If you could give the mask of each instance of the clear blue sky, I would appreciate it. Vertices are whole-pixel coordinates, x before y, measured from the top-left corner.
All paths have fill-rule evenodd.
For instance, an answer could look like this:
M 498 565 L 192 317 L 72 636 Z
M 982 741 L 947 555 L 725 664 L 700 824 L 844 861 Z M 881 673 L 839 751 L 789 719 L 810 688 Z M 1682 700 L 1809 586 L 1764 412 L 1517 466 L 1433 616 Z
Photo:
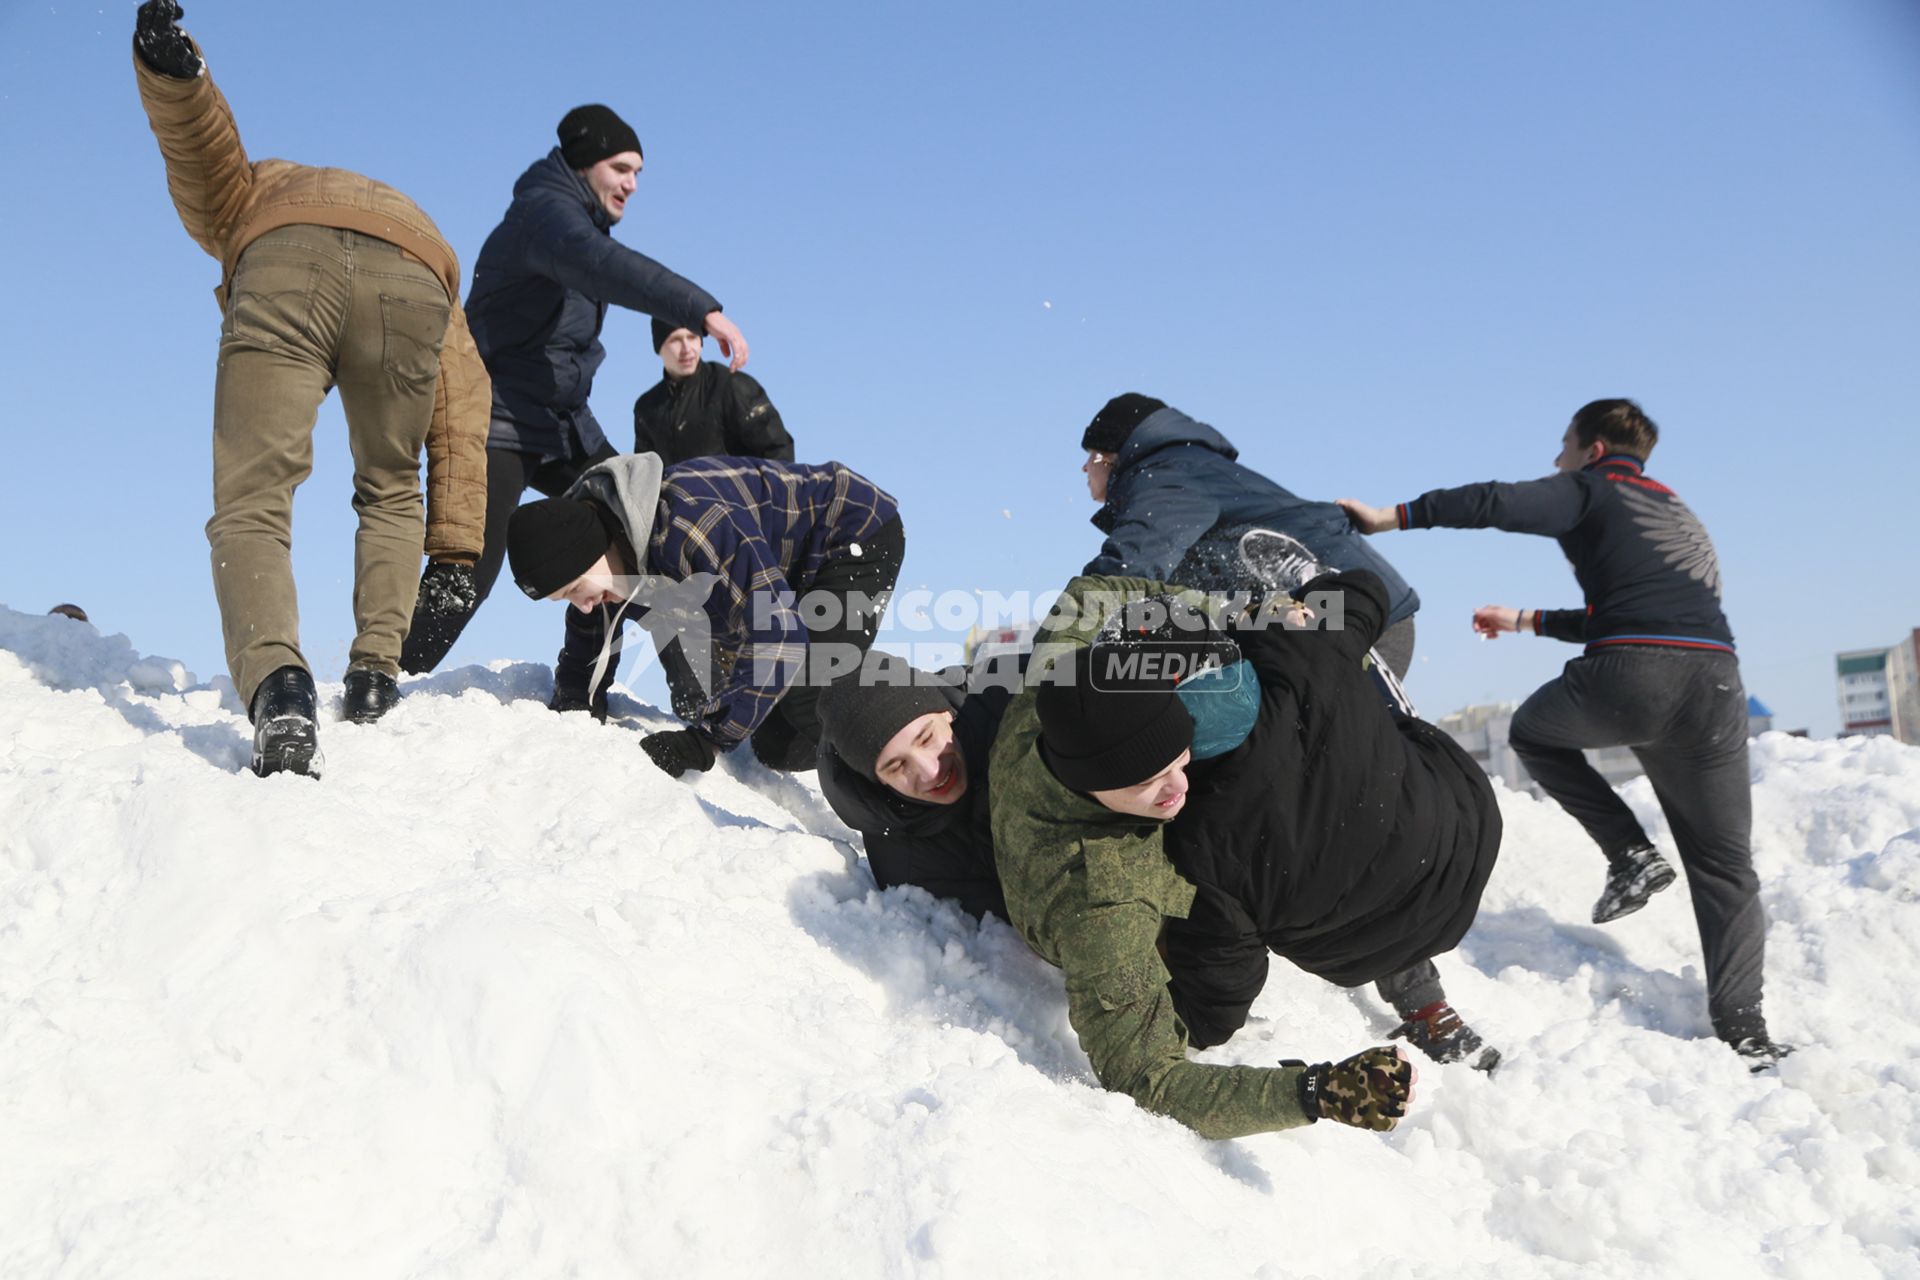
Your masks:
M 648 164 L 618 237 L 713 290 L 750 338 L 753 364 L 809 460 L 843 459 L 900 497 L 910 538 L 904 586 L 1041 592 L 1061 585 L 1097 548 L 1075 446 L 1090 414 L 1123 389 L 1152 393 L 1225 431 L 1249 463 L 1307 496 L 1401 500 L 1432 486 L 1545 474 L 1570 411 L 1600 395 L 1637 397 L 1666 433 L 1651 467 L 1701 514 L 1718 545 L 1749 687 L 1789 725 L 1834 731 L 1833 651 L 1893 642 L 1920 621 L 1911 503 L 1920 456 L 1920 11 L 1906 0 L 1418 3 L 799 5 L 256 3 L 190 0 L 184 25 L 201 39 L 253 155 L 351 167 L 400 187 L 434 215 L 468 268 L 521 171 L 550 147 L 559 115 L 585 100 L 612 104 L 639 130 Z M 6 461 L 0 468 L 0 602 L 32 612 L 74 598 L 103 626 L 211 676 L 224 669 L 205 552 L 218 267 L 180 229 L 134 88 L 128 48 L 135 6 L 8 1 L 0 15 L 0 226 L 10 250 L 3 329 Z M 1577 651 L 1545 640 L 1475 641 L 1466 620 L 1477 603 L 1577 606 L 1579 592 L 1552 542 L 1493 533 L 1390 534 L 1380 545 L 1425 597 L 1412 691 L 1430 715 L 1473 701 L 1522 698 Z M 342 418 L 330 401 L 295 523 L 306 649 L 322 679 L 338 679 L 350 637 L 351 491 Z M 552 659 L 561 619 L 506 589 L 495 595 L 449 660 Z M 630 443 L 630 402 L 659 376 L 643 316 L 614 313 L 593 404 L 615 443 Z

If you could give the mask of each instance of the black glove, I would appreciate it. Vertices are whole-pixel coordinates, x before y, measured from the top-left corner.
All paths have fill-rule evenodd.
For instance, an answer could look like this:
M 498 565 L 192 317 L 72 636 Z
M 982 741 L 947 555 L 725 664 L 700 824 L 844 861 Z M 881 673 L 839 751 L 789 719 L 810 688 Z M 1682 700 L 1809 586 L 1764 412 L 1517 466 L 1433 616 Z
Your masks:
M 407 637 L 404 643 L 400 663 L 402 670 L 410 674 L 424 674 L 435 669 L 454 645 L 478 606 L 478 594 L 474 568 L 470 565 L 434 562 L 429 564 L 423 573 Z
M 711 769 L 716 759 L 716 752 L 712 744 L 697 731 L 690 728 L 652 733 L 642 738 L 641 745 L 655 764 L 671 776 L 677 778 L 689 770 L 704 772 Z
M 134 46 L 143 63 L 156 73 L 183 80 L 193 79 L 200 74 L 203 64 L 189 37 L 175 24 L 184 14 L 180 5 L 173 0 L 146 0 L 137 11 Z
M 1301 1081 L 1301 1101 L 1308 1115 L 1376 1131 L 1392 1130 L 1406 1113 L 1412 1094 L 1414 1074 L 1412 1064 L 1396 1048 L 1374 1047 L 1334 1064 L 1323 1063 L 1306 1069 Z
M 434 562 L 428 564 L 422 575 L 416 606 L 416 616 L 444 617 L 470 615 L 478 606 L 478 592 L 474 565 L 448 562 Z

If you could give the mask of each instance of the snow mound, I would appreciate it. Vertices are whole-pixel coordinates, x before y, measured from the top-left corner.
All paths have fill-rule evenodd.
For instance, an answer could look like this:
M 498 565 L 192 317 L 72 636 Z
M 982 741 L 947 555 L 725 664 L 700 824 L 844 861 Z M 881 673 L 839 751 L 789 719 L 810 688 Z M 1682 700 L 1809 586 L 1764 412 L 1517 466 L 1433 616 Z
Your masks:
M 1497 1077 L 1427 1066 L 1415 1115 L 1389 1136 L 1332 1126 L 1215 1144 L 1098 1089 L 1066 1023 L 1060 979 L 1000 923 L 983 926 L 916 891 L 876 892 L 853 841 L 810 785 L 732 758 L 688 785 L 654 771 L 635 739 L 668 717 L 628 697 L 610 725 L 546 712 L 547 668 L 506 662 L 409 682 L 402 704 L 378 725 L 324 724 L 325 780 L 246 776 L 246 720 L 230 694 L 87 626 L 0 610 L 0 1174 L 0 1275 L 19 1276 L 1035 1275 L 1920 1277 L 1920 752 L 1884 741 L 1808 742 L 1770 735 L 1756 743 L 1756 857 L 1770 914 L 1769 1007 L 1776 1034 L 1803 1046 L 1773 1077 L 1753 1077 L 1707 1033 L 1697 942 L 1683 887 L 1606 930 L 1585 925 L 1601 863 L 1576 826 L 1553 806 L 1503 793 L 1507 843 L 1476 929 L 1441 965 L 1454 1001 L 1508 1056 Z M 1246 1031 L 1208 1057 L 1237 1063 L 1338 1057 L 1380 1039 L 1393 1020 L 1376 1002 L 1279 966 Z M 1643 782 L 1625 793 L 1664 841 Z

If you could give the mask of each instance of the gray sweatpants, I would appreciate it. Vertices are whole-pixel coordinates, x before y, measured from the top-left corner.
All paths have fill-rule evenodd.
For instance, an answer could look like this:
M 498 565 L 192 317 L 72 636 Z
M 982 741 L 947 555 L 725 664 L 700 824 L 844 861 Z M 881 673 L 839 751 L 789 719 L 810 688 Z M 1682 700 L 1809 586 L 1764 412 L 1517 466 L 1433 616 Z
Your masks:
M 1537 783 L 1579 822 L 1608 855 L 1649 840 L 1629 808 L 1581 753 L 1583 748 L 1628 745 L 1642 763 L 1674 836 L 1686 873 L 1705 958 L 1710 1016 L 1718 1036 L 1730 1042 L 1766 1032 L 1762 1001 L 1765 920 L 1752 863 L 1747 701 L 1736 658 L 1730 653 L 1649 646 L 1622 646 L 1574 659 L 1557 679 L 1537 690 L 1514 715 L 1509 741 Z

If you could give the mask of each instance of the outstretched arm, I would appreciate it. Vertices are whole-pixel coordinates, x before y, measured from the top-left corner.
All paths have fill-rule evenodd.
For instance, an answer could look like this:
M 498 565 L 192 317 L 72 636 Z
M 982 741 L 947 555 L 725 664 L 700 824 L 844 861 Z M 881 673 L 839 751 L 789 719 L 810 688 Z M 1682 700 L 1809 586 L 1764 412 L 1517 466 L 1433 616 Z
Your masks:
M 1337 504 L 1347 515 L 1350 522 L 1359 532 L 1368 535 L 1401 529 L 1396 508 L 1375 507 L 1350 498 L 1337 499 Z
M 745 346 L 738 329 L 720 313 L 720 302 L 703 289 L 654 260 L 614 240 L 595 223 L 584 204 L 555 200 L 542 208 L 528 238 L 530 264 L 534 270 L 589 298 L 643 313 L 698 332 L 714 335 L 736 360 L 744 362 Z
M 705 315 L 703 319 L 706 334 L 714 338 L 722 353 L 728 357 L 730 371 L 737 372 L 744 367 L 748 359 L 748 347 L 742 332 L 716 308 Z
M 1561 474 L 1522 483 L 1490 482 L 1429 491 L 1411 501 L 1392 507 L 1374 507 L 1354 499 L 1338 499 L 1338 503 L 1356 529 L 1371 534 L 1401 529 L 1443 528 L 1494 528 L 1509 532 L 1556 536 L 1572 531 L 1590 512 L 1594 491 L 1589 477 L 1578 474 Z
M 1519 609 L 1497 605 L 1484 605 L 1474 612 L 1472 624 L 1476 633 L 1487 639 L 1493 639 L 1503 632 L 1519 632 L 1545 636 L 1577 643 L 1584 643 L 1588 611 L 1583 609 L 1553 610 Z
M 134 59 L 139 92 L 166 165 L 169 190 L 184 228 L 209 255 L 222 260 L 247 206 L 254 175 L 228 103 L 205 70 L 197 44 L 173 23 L 183 12 L 172 0 L 150 0 L 138 10 Z

